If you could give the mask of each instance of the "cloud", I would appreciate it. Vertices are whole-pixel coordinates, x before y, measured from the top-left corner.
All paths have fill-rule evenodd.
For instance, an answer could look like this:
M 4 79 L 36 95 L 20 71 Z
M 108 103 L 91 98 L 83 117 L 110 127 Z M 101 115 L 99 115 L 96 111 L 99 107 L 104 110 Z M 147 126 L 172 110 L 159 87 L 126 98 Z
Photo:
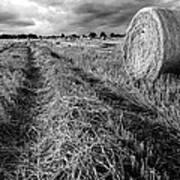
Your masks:
M 132 17 L 140 8 L 153 5 L 169 7 L 177 9 L 180 7 L 180 3 L 179 0 L 0 0 L 0 32 L 4 32 L 6 31 L 14 33 L 29 32 L 40 34 L 59 34 L 63 32 L 66 33 L 87 33 L 91 31 L 124 32 L 129 22 Z
M 97 31 L 95 30 L 101 31 L 104 29 L 107 31 L 113 31 L 113 28 L 118 28 L 119 26 L 120 30 L 122 26 L 125 27 L 128 23 L 134 14 L 141 8 L 145 6 L 145 3 L 138 3 L 134 1 L 132 2 L 127 2 L 121 3 L 113 1 L 110 3 L 99 3 L 91 2 L 79 4 L 78 6 L 73 9 L 74 14 L 77 15 L 71 25 L 80 27 L 83 29 L 87 29 Z
M 174 8 L 172 7 L 178 8 L 178 3 L 180 8 L 180 4 L 179 0 L 120 0 L 122 1 L 116 0 L 111 0 L 107 1 L 103 0 L 85 0 L 83 1 L 79 1 L 79 3 L 72 9 L 74 14 L 74 18 L 71 24 L 69 24 L 69 29 L 77 27 L 82 31 L 82 30 L 85 32 L 89 30 L 90 31 L 105 31 L 109 32 L 113 31 L 124 32 L 131 19 L 138 10 L 144 7 L 149 6 L 159 6 L 163 7 Z
M 75 24 L 82 26 L 91 26 L 94 21 L 96 25 L 101 24 L 107 23 L 108 24 L 114 24 L 114 22 L 118 19 L 119 19 L 119 23 L 123 23 L 124 22 L 129 18 L 128 16 L 134 13 L 131 13 L 123 10 L 121 9 L 123 8 L 112 5 L 98 4 L 93 4 L 87 3 L 89 4 L 83 4 L 75 9 L 74 12 L 76 14 L 79 16 L 74 23 Z
M 18 27 L 16 26 L 21 27 L 31 26 L 35 25 L 34 21 L 32 20 L 27 20 L 23 19 L 25 20 L 21 19 L 16 19 L 18 20 L 10 20 L 5 23 L 8 23 L 8 26 L 14 27 Z
M 15 14 L 8 12 L 0 12 L 0 23 L 3 22 L 5 22 L 16 18 L 16 14 Z
M 33 20 L 20 17 L 18 13 L 11 11 L 13 12 L 8 12 L 7 10 L 0 8 L 0 28 L 2 32 L 4 32 L 3 29 L 10 28 L 19 28 L 23 27 L 32 26 L 34 25 L 34 21 Z

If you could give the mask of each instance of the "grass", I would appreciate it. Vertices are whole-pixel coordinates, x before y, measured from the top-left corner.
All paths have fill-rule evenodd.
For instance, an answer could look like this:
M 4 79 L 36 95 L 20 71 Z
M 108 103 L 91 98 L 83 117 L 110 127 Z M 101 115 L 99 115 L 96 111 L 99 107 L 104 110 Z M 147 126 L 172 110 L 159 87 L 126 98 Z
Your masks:
M 16 44 L 9 48 L 1 52 L 1 60 L 0 64 L 2 68 L 0 79 L 1 81 L 1 103 L 0 126 L 1 130 L 0 137 L 0 170 L 2 179 L 12 180 L 16 179 L 31 180 L 127 180 L 178 180 L 180 177 L 180 158 L 179 154 L 180 150 L 179 101 L 179 78 L 169 74 L 161 77 L 153 84 L 144 81 L 136 82 L 129 80 L 125 75 L 122 69 L 121 58 L 121 53 L 118 49 L 113 49 L 111 53 L 101 53 L 97 50 L 90 47 L 55 47 L 51 44 L 44 42 L 39 42 L 23 43 L 19 45 Z

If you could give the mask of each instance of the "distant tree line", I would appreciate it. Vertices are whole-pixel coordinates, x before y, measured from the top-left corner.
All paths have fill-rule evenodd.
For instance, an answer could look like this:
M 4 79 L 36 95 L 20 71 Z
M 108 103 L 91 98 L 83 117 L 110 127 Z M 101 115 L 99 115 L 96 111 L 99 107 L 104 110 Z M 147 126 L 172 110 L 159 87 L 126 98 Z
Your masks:
M 35 34 L 16 34 L 18 35 L 12 34 L 2 34 L 1 36 L 0 34 L 0 39 L 38 39 L 39 37 Z
M 53 35 L 43 36 L 39 36 L 40 38 L 47 39 L 51 39 L 64 38 L 66 37 L 66 35 L 62 33 L 61 35 Z
M 98 34 L 94 32 L 90 32 L 87 36 L 86 34 L 81 35 L 73 34 L 67 35 L 63 34 L 63 33 L 59 35 L 55 35 L 43 36 L 41 35 L 39 36 L 35 34 L 29 33 L 31 34 L 2 34 L 0 35 L 0 39 L 55 39 L 59 38 L 72 39 L 70 40 L 74 39 L 87 38 L 92 39 L 99 38 L 104 40 L 108 38 L 122 38 L 126 35 L 124 34 L 120 34 L 110 33 L 108 36 L 105 32 L 101 32 L 98 36 Z
M 111 38 L 121 38 L 125 37 L 125 34 L 121 34 L 111 33 L 108 35 L 104 32 L 101 32 L 99 36 L 99 38 L 104 40 L 108 38 L 108 37 Z M 90 32 L 88 37 L 91 39 L 98 38 L 98 35 L 94 32 Z

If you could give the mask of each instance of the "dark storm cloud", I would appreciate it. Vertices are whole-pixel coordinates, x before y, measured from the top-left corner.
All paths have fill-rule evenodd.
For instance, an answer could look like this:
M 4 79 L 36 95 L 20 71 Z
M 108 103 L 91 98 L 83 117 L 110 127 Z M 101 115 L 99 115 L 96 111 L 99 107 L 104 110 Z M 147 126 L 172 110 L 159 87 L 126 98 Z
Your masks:
M 77 18 L 76 18 L 72 24 L 75 28 L 76 26 L 88 29 L 88 28 L 93 29 L 95 30 L 100 28 L 100 27 L 108 29 L 115 28 L 122 26 L 127 26 L 131 19 L 138 10 L 144 7 L 157 5 L 158 6 L 163 4 L 165 0 L 129 0 L 125 1 L 111 0 L 107 3 L 104 2 L 99 0 L 100 1 L 93 1 L 86 3 L 87 2 L 82 2 L 76 6 L 73 10 L 73 11 Z
M 10 20 L 5 23 L 9 26 L 16 27 L 23 27 L 32 26 L 36 24 L 31 20 L 15 19 L 17 20 Z
M 17 15 L 12 13 L 4 12 L 0 12 L 0 25 L 5 25 L 15 27 L 19 26 L 20 27 L 30 26 L 34 25 L 34 22 L 32 20 L 26 19 L 19 19 Z
M 0 12 L 0 23 L 3 22 L 7 22 L 7 21 L 15 19 L 17 16 L 15 14 L 8 12 Z
M 94 26 L 94 29 L 100 26 L 115 27 L 119 26 L 128 22 L 131 18 L 137 11 L 139 9 L 146 5 L 142 3 L 128 3 L 121 4 L 119 3 L 115 4 L 111 4 L 91 3 L 83 3 L 74 9 L 74 13 L 78 15 L 78 17 L 74 23 L 73 21 L 73 25 L 75 25 L 88 28 L 88 27 L 93 28 Z
M 87 4 L 83 4 L 75 8 L 74 11 L 76 14 L 85 15 L 83 14 L 88 14 L 93 17 L 99 17 L 99 18 L 108 16 L 113 14 L 117 12 L 119 10 L 116 7 L 112 6 L 108 5 L 110 6 L 105 5 L 105 4 L 86 3 Z
M 116 14 L 115 18 L 114 16 L 114 19 L 111 20 L 109 24 L 109 25 L 114 27 L 119 26 L 122 24 L 127 23 L 129 20 L 130 22 L 130 20 L 133 16 L 136 11 L 136 9 L 133 13 L 133 11 L 130 12 L 128 11 L 121 14 L 122 15 Z
M 5 25 L 13 27 L 21 27 L 30 26 L 34 25 L 34 22 L 32 20 L 28 19 L 20 19 L 17 14 L 8 12 L 0 12 L 0 25 Z

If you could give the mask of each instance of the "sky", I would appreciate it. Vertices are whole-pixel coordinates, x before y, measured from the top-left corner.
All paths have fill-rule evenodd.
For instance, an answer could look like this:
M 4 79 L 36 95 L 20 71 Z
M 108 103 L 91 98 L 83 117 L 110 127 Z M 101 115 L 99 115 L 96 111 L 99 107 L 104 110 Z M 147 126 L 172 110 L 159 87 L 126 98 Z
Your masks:
M 44 35 L 57 35 L 62 33 L 69 34 L 73 33 L 82 34 L 92 32 L 99 32 L 103 31 L 107 33 L 113 32 L 120 33 L 124 33 L 127 26 L 134 14 L 140 9 L 147 6 L 162 6 L 170 8 L 178 9 L 180 6 L 180 0 L 0 0 L 0 34 L 5 33 L 17 34 L 22 33 L 34 33 Z

